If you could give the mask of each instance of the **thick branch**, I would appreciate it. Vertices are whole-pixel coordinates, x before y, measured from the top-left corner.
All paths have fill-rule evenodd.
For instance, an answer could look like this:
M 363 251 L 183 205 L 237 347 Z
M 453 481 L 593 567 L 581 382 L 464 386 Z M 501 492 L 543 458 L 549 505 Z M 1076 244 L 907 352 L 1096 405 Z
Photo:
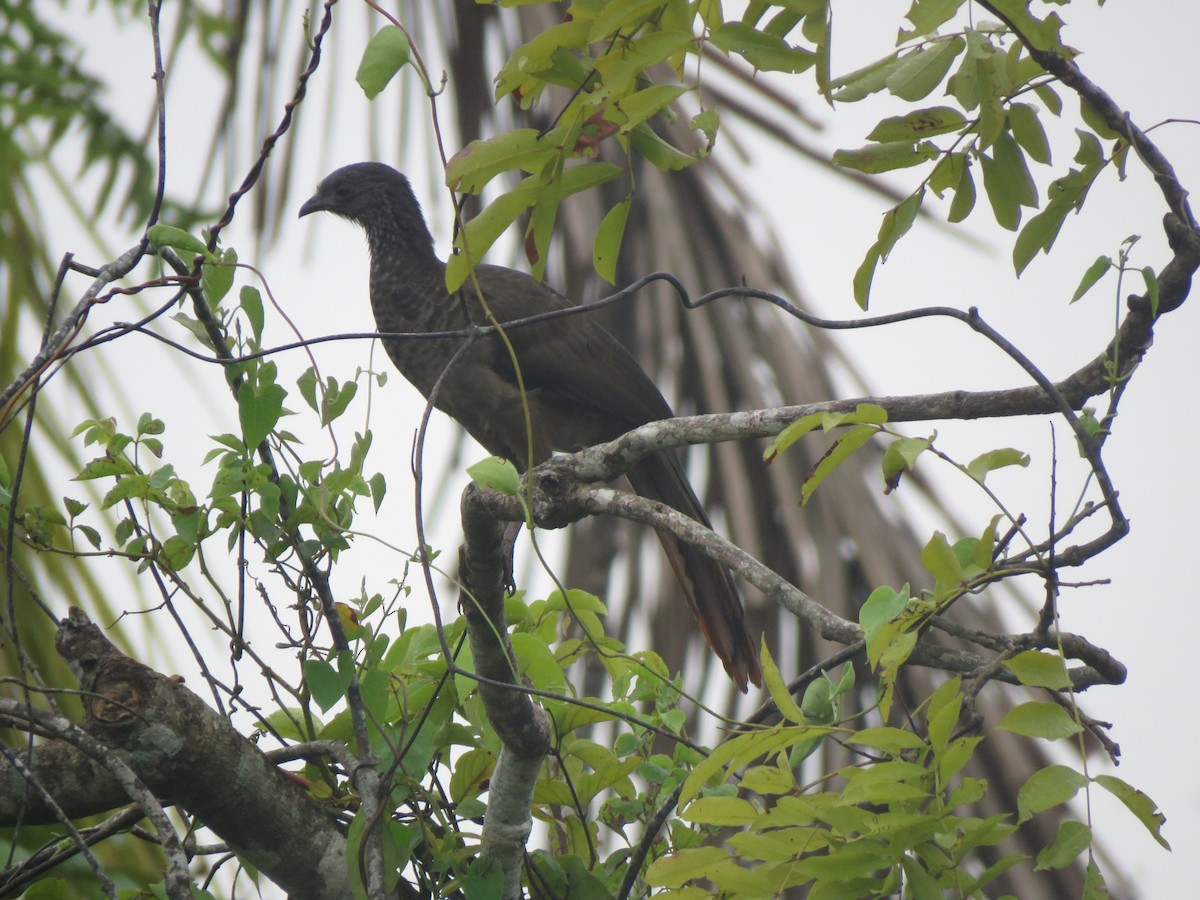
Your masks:
M 464 613 L 476 672 L 486 680 L 478 685 L 488 718 L 504 744 L 491 780 L 488 805 L 482 836 L 482 856 L 503 870 L 505 898 L 521 897 L 521 871 L 525 848 L 532 827 L 531 808 L 533 792 L 542 763 L 552 744 L 549 716 L 525 692 L 504 687 L 522 684 L 519 665 L 508 636 L 504 607 L 504 527 L 478 500 L 485 492 L 471 484 L 463 493 L 461 512 L 465 540 L 460 555 L 460 575 L 464 588 L 459 602 Z
M 259 750 L 179 682 L 166 677 L 123 655 L 81 612 L 73 609 L 71 617 L 61 623 L 55 645 L 80 678 L 87 702 L 83 730 L 115 752 L 158 797 L 166 797 L 193 814 L 237 852 L 295 898 L 349 898 L 345 837 L 302 787 L 269 762 Z M 111 779 L 96 770 L 78 750 L 55 741 L 34 748 L 31 766 L 69 816 L 82 816 L 126 801 Z M 5 789 L 0 824 L 13 825 L 20 802 L 16 775 L 6 767 L 0 770 L 0 783 Z M 62 770 L 65 766 L 96 774 L 94 793 L 89 796 L 81 780 Z M 24 822 L 32 822 L 38 806 L 26 807 Z

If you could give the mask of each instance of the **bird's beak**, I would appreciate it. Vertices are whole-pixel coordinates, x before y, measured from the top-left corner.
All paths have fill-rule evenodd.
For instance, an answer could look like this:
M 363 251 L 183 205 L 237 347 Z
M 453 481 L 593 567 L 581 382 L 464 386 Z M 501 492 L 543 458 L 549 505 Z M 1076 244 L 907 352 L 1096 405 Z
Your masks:
M 319 194 L 307 200 L 300 208 L 299 213 L 299 217 L 303 217 L 311 213 L 328 210 L 328 208 L 321 200 Z

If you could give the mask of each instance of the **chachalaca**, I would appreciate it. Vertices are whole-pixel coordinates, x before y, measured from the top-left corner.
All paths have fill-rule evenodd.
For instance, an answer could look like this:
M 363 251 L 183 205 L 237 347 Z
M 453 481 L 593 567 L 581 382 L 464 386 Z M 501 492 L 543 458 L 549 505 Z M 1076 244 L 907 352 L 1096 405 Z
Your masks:
M 576 315 L 507 330 L 519 364 L 533 428 L 532 463 L 542 463 L 555 451 L 575 451 L 613 439 L 642 424 L 674 415 L 659 390 L 623 346 L 588 315 Z M 489 324 L 470 280 L 452 296 L 445 287 L 445 264 L 435 255 L 434 242 L 407 178 L 384 164 L 365 162 L 344 167 L 327 176 L 300 210 L 300 216 L 324 210 L 363 226 L 370 250 L 370 299 L 379 331 L 385 333 L 451 332 Z M 521 394 L 508 350 L 495 333 L 479 340 L 442 375 L 464 338 L 429 340 L 383 338 L 383 345 L 398 370 L 427 398 L 442 377 L 434 405 L 462 425 L 489 453 L 507 459 L 523 472 L 531 458 Z M 755 646 L 746 631 L 741 602 L 728 571 L 703 553 L 666 532 L 658 532 L 662 545 L 704 634 L 734 682 L 744 693 L 748 681 L 761 686 L 761 671 Z M 529 275 L 507 268 L 478 264 L 473 273 L 493 315 L 501 324 L 572 305 L 565 298 Z M 647 457 L 626 474 L 636 494 L 662 502 L 708 526 L 708 521 L 673 450 Z

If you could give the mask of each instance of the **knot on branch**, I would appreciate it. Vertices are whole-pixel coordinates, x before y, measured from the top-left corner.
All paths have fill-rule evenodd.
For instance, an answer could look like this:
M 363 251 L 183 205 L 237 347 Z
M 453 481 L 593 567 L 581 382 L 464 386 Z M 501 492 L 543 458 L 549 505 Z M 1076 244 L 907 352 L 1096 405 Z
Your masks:
M 580 505 L 574 493 L 579 480 L 573 465 L 565 458 L 553 458 L 532 470 L 528 477 L 532 495 L 532 507 L 533 519 L 539 527 L 550 529 L 563 528 L 583 518 L 587 513 Z
M 81 689 L 88 695 L 85 706 L 89 718 L 99 724 L 112 725 L 126 723 L 142 714 L 154 701 L 156 693 L 156 673 L 122 653 L 80 609 L 72 607 L 65 619 L 61 620 L 55 638 L 55 648 L 79 680 Z
M 1193 275 L 1200 267 L 1200 234 L 1174 213 L 1170 212 L 1164 216 L 1163 225 L 1169 246 L 1174 255 L 1157 276 L 1159 293 L 1158 316 L 1175 310 L 1184 302 L 1189 294 Z M 1150 313 L 1148 297 L 1130 298 L 1130 309 L 1144 309 L 1146 315 Z

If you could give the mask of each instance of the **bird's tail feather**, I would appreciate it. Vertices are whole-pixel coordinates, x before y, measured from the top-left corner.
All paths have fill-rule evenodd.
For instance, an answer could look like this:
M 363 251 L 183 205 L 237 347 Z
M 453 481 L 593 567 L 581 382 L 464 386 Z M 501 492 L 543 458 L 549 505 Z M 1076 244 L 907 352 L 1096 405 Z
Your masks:
M 762 675 L 756 647 L 746 630 L 741 601 L 729 571 L 694 546 L 680 541 L 673 535 L 659 530 L 658 534 L 671 566 L 706 639 L 723 664 L 726 671 L 742 692 L 746 692 L 748 681 L 761 687 Z M 707 526 L 710 524 L 676 457 L 668 453 L 647 458 L 631 469 L 627 475 L 634 492 L 643 497 L 661 502 Z

